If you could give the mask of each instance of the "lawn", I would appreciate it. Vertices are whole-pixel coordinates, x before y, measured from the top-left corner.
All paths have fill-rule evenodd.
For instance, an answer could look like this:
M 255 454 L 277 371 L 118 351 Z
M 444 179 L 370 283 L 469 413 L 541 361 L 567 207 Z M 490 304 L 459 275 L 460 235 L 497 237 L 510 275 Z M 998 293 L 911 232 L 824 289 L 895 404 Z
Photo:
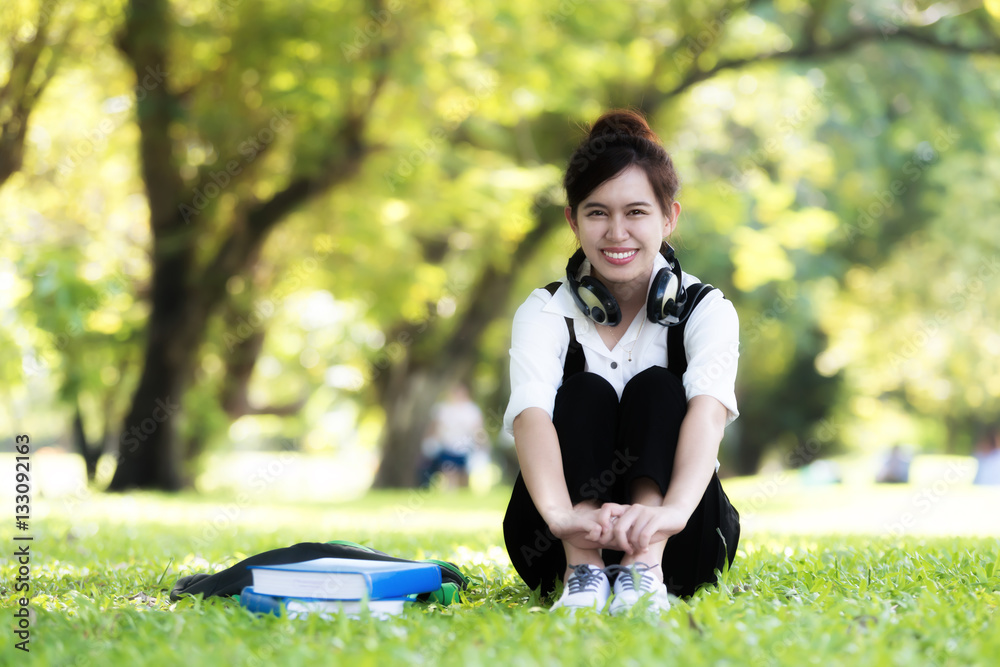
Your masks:
M 466 492 L 379 492 L 352 501 L 299 503 L 258 497 L 139 494 L 120 496 L 80 493 L 49 500 L 35 499 L 32 511 L 30 656 L 17 650 L 12 629 L 0 634 L 0 664 L 73 665 L 294 665 L 315 664 L 374 665 L 628 665 L 632 664 L 829 665 L 989 665 L 1000 652 L 997 612 L 1000 596 L 997 538 L 752 533 L 741 542 L 738 560 L 721 585 L 675 605 L 661 620 L 554 614 L 516 578 L 503 551 L 500 524 L 506 493 L 498 489 L 484 496 Z M 180 575 L 220 570 L 249 555 L 298 542 L 348 538 L 408 558 L 440 558 L 455 562 L 474 578 L 475 586 L 459 605 L 413 609 L 393 620 L 299 620 L 252 616 L 230 600 L 190 599 L 171 604 L 166 593 Z M 19 594 L 13 590 L 18 564 L 9 557 L 3 559 L 0 595 L 11 628 Z M 0 533 L 5 545 L 16 545 L 12 521 Z M 744 483 L 748 499 L 756 486 Z

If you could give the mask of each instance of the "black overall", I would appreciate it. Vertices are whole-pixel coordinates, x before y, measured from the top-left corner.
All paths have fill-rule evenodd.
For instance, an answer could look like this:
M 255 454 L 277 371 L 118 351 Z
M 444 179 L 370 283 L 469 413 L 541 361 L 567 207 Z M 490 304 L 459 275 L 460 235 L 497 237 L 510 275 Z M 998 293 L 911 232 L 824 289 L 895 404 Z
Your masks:
M 681 379 L 688 365 L 683 342 L 685 322 L 668 329 L 668 368 L 653 366 L 637 374 L 625 385 L 620 402 L 613 386 L 597 374 L 586 372 L 583 348 L 576 339 L 571 318 L 566 318 L 570 339 L 562 383 L 556 394 L 553 419 L 562 453 L 563 468 L 570 497 L 574 505 L 587 499 L 628 504 L 630 483 L 638 477 L 652 478 L 665 495 L 671 479 L 680 425 L 686 413 L 687 401 Z M 717 475 L 713 474 L 701 501 L 680 533 L 668 539 L 663 558 L 664 580 L 670 593 L 681 597 L 693 594 L 700 585 L 717 583 L 715 572 L 734 560 L 740 534 L 739 517 L 722 488 Z M 554 537 L 535 507 L 520 473 L 516 479 L 503 524 L 505 544 L 515 570 L 530 588 L 541 587 L 542 595 L 552 592 L 567 567 L 562 541 Z M 710 285 L 695 284 L 688 291 L 692 310 L 711 289 Z M 624 552 L 606 549 L 602 553 L 606 565 L 620 562 Z M 556 282 L 546 287 L 553 296 L 560 283 Z

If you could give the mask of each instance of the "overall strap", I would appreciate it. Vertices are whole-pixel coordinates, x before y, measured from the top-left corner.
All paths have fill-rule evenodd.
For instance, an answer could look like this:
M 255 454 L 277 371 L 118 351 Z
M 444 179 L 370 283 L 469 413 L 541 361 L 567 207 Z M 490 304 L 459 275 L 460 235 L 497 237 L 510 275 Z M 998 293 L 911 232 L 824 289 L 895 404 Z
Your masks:
M 578 341 L 575 334 L 575 330 L 572 318 L 564 317 L 569 334 L 569 345 L 564 365 L 564 370 L 562 380 L 564 382 L 571 376 L 577 373 L 585 371 L 585 355 L 583 351 L 582 346 Z M 559 280 L 546 285 L 545 289 L 553 296 L 562 283 Z
M 667 350 L 668 356 L 667 369 L 681 380 L 687 368 L 687 358 L 684 343 L 684 335 L 688 317 L 682 322 L 668 329 Z M 688 309 L 689 316 L 703 298 L 715 288 L 711 285 L 706 283 L 697 283 L 686 288 L 687 298 L 690 302 Z

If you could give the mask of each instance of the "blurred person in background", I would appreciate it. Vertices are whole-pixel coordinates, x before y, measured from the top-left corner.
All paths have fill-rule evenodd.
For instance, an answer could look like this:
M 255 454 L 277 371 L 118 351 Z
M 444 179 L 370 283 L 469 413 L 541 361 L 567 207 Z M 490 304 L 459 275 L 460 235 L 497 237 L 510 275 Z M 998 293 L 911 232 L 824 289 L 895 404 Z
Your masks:
M 983 431 L 978 440 L 974 456 L 978 462 L 978 468 L 973 483 L 979 485 L 1000 485 L 1000 428 L 992 426 Z
M 886 456 L 876 476 L 876 483 L 907 483 L 909 480 L 910 466 L 912 461 L 912 455 L 907 447 L 898 444 L 894 445 Z
M 447 399 L 434 407 L 431 423 L 421 448 L 426 461 L 422 476 L 423 486 L 429 485 L 434 475 L 440 472 L 444 477 L 444 483 L 447 488 L 466 488 L 469 483 L 470 458 L 485 450 L 486 437 L 481 409 L 471 400 L 468 388 L 462 384 L 457 384 L 449 393 Z

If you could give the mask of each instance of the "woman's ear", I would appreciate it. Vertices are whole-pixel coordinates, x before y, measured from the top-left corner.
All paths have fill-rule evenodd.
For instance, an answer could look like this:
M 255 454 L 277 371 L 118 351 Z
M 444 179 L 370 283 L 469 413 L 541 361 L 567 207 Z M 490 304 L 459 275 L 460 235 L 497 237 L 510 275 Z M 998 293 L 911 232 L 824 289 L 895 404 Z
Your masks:
M 564 214 L 567 221 L 578 241 L 580 237 L 579 233 L 578 226 L 573 216 L 572 208 L 568 205 L 564 210 Z
M 665 238 L 670 236 L 676 227 L 681 209 L 680 202 L 674 201 L 669 205 L 668 215 L 665 216 L 664 234 L 663 235 Z

